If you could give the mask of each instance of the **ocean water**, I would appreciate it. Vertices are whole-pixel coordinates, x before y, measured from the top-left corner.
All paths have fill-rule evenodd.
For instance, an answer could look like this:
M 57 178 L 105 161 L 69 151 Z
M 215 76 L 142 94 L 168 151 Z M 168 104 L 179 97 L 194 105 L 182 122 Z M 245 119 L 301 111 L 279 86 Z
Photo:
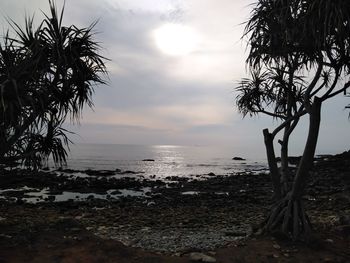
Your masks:
M 204 175 L 210 173 L 214 173 L 218 175 L 222 175 L 240 172 L 245 172 L 249 171 L 258 173 L 262 172 L 266 172 L 267 168 L 266 162 L 263 156 L 247 156 L 242 153 L 235 152 L 235 149 L 228 147 L 194 146 L 152 145 L 154 146 L 139 145 L 93 144 L 77 144 L 71 146 L 67 166 L 69 168 L 77 170 L 84 170 L 88 169 L 97 170 L 112 170 L 119 169 L 123 171 L 133 171 L 141 173 L 147 176 L 157 176 L 157 178 L 164 178 L 168 176 L 185 176 Z M 244 161 L 236 161 L 231 159 L 236 156 L 247 159 Z M 144 159 L 153 159 L 154 161 L 144 161 Z
M 227 175 L 241 172 L 262 173 L 266 173 L 268 169 L 264 157 L 257 155 L 253 156 L 244 154 L 244 150 L 239 152 L 233 148 L 229 147 L 187 146 L 156 145 L 152 146 L 133 145 L 78 144 L 70 146 L 70 153 L 67 162 L 67 168 L 76 170 L 67 172 L 57 171 L 57 175 L 61 176 L 78 177 L 90 177 L 84 170 L 111 170 L 132 171 L 136 173 L 117 173 L 111 177 L 128 177 L 145 178 L 153 180 L 173 181 L 173 178 L 166 178 L 174 176 L 193 178 L 197 176 L 204 178 L 209 177 L 209 173 L 213 173 L 217 175 Z M 51 193 L 49 188 L 31 188 L 26 186 L 22 186 L 14 189 L 0 189 L 0 198 L 13 202 L 17 201 L 17 197 L 8 194 L 8 192 L 25 192 L 26 197 L 21 200 L 30 203 L 47 202 L 54 196 L 54 201 L 57 202 L 71 200 L 81 201 L 86 200 L 92 196 L 96 199 L 106 199 L 110 197 L 117 199 L 124 196 L 146 197 L 146 193 L 153 191 L 150 187 L 144 187 L 140 189 L 109 189 L 105 194 L 97 193 L 85 193 L 67 191 L 57 194 Z M 247 159 L 243 161 L 236 161 L 231 159 L 236 156 Z M 198 192 L 190 191 L 181 193 L 185 195 L 199 194 Z M 57 170 L 51 162 L 49 166 L 53 170 Z M 151 159 L 155 161 L 142 161 L 145 159 Z M 114 190 L 118 190 L 116 194 Z

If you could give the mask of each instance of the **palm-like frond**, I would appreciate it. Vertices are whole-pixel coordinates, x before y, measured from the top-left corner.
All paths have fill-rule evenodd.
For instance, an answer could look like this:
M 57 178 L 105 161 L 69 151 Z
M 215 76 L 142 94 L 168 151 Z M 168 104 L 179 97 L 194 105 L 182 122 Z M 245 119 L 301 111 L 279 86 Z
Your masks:
M 346 0 L 338 0 L 334 1 L 324 0 L 312 0 L 308 1 L 300 0 L 259 0 L 253 10 L 245 29 L 245 35 L 248 39 L 250 46 L 250 52 L 248 58 L 249 65 L 254 67 L 262 63 L 269 63 L 288 59 L 287 55 L 297 55 L 299 60 L 300 65 L 311 65 L 317 61 L 322 56 L 332 57 L 338 61 L 340 56 L 344 60 L 349 60 L 349 45 L 350 41 L 349 37 L 350 27 L 350 2 Z M 344 65 L 348 68 L 350 61 Z
M 107 74 L 104 62 L 106 59 L 99 54 L 100 47 L 94 39 L 93 27 L 95 23 L 86 28 L 78 28 L 74 25 L 68 26 L 62 26 L 64 7 L 59 15 L 54 2 L 50 1 L 50 14 L 44 14 L 45 18 L 36 29 L 33 24 L 33 18 L 26 17 L 24 30 L 13 21 L 9 21 L 16 36 L 10 37 L 8 33 L 4 39 L 4 44 L 0 48 L 0 138 L 0 161 L 5 158 L 18 158 L 22 155 L 25 165 L 37 167 L 38 163 L 43 161 L 47 156 L 52 155 L 55 162 L 64 163 L 67 153 L 65 149 L 68 145 L 69 141 L 62 126 L 67 117 L 74 121 L 79 121 L 84 106 L 93 107 L 92 97 L 96 84 L 106 84 L 101 75 Z
M 248 114 L 253 115 L 258 114 L 263 107 L 268 107 L 271 102 L 275 100 L 275 96 L 271 90 L 269 84 L 270 81 L 268 72 L 261 72 L 260 70 L 256 70 L 251 72 L 251 79 L 246 78 L 242 79 L 236 89 L 238 92 L 236 99 L 236 103 L 240 112 L 245 116 Z
M 245 116 L 248 114 L 252 116 L 261 113 L 270 113 L 270 115 L 279 118 L 283 118 L 287 117 L 288 109 L 293 110 L 302 103 L 303 96 L 303 92 L 305 88 L 304 76 L 292 75 L 292 82 L 289 78 L 290 74 L 284 67 L 281 68 L 277 67 L 266 67 L 263 72 L 261 69 L 251 70 L 251 77 L 242 79 L 236 89 L 238 93 L 236 99 L 236 103 L 239 111 Z

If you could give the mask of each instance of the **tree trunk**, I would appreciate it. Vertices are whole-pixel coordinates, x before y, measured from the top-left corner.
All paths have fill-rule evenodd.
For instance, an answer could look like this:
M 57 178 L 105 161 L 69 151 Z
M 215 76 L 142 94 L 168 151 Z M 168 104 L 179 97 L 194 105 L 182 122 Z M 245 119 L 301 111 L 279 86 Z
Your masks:
M 313 161 L 317 143 L 318 137 L 321 118 L 321 107 L 322 103 L 321 98 L 315 97 L 309 116 L 310 121 L 309 126 L 308 136 L 303 155 L 298 167 L 298 169 L 295 177 L 293 186 L 292 191 L 292 196 L 291 196 L 293 200 L 297 200 L 301 198 L 304 191 L 309 174 L 310 170 L 313 165 Z
M 285 127 L 284 132 L 284 134 L 283 139 L 281 143 L 281 181 L 282 195 L 284 196 L 288 193 L 289 189 L 288 184 L 289 172 L 288 153 L 288 148 L 289 138 L 290 132 L 289 134 L 290 124 L 289 124 Z
M 304 209 L 302 201 L 302 197 L 310 171 L 313 164 L 313 160 L 317 143 L 321 117 L 321 107 L 322 101 L 318 98 L 316 96 L 309 112 L 309 128 L 308 135 L 303 155 L 298 167 L 292 190 L 279 201 L 274 204 L 267 218 L 263 224 L 263 231 L 272 232 L 277 230 L 282 231 L 285 235 L 290 236 L 295 240 L 302 238 L 306 240 L 309 238 L 311 229 L 311 223 Z
M 274 199 L 275 199 L 279 200 L 282 196 L 281 191 L 281 187 L 280 176 L 277 165 L 274 148 L 273 141 L 273 137 L 271 133 L 269 133 L 268 129 L 264 129 L 263 131 L 264 139 L 266 150 L 268 163 L 274 192 Z

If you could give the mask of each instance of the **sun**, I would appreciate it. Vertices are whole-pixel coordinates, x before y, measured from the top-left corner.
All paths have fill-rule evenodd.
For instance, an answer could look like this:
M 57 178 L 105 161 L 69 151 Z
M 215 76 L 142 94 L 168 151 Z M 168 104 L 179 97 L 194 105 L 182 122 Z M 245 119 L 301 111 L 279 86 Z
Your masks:
M 172 23 L 168 23 L 163 25 L 154 31 L 155 42 L 158 48 L 164 53 L 168 55 L 175 56 L 179 56 L 186 55 L 194 51 L 198 44 L 198 37 L 196 31 L 190 27 L 180 24 Z

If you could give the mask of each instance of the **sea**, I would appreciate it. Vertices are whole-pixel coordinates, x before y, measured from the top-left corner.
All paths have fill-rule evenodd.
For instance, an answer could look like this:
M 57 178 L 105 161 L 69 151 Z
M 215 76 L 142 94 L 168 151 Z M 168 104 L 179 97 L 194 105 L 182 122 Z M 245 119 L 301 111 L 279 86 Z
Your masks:
M 264 155 L 253 154 L 247 155 L 243 152 L 239 153 L 233 147 L 217 146 L 187 146 L 165 145 L 132 145 L 110 144 L 75 144 L 70 146 L 70 151 L 67 163 L 67 168 L 75 170 L 110 170 L 133 171 L 148 176 L 156 176 L 161 179 L 170 176 L 187 176 L 204 175 L 212 173 L 219 175 L 224 175 L 243 172 L 262 173 L 267 172 L 267 164 Z M 240 157 L 244 159 L 239 161 L 232 159 L 235 157 Z
M 201 180 L 216 175 L 230 175 L 240 173 L 254 173 L 259 174 L 268 172 L 267 164 L 263 156 L 260 156 L 255 153 L 250 155 L 231 147 L 195 146 L 151 145 L 128 145 L 106 144 L 72 144 L 70 148 L 66 169 L 57 169 L 50 160 L 48 168 L 59 176 L 66 176 L 72 179 L 79 177 L 99 176 L 99 172 L 104 171 L 116 171 L 110 176 L 115 178 L 128 177 L 133 177 L 137 179 L 162 180 L 166 183 L 176 181 L 178 177 L 184 177 Z M 146 197 L 148 193 L 153 190 L 149 187 L 144 187 L 140 189 L 110 189 L 105 193 L 85 193 L 66 191 L 59 193 L 52 193 L 50 188 L 46 187 L 42 188 L 33 188 L 26 186 L 21 186 L 15 189 L 0 189 L 0 198 L 13 202 L 17 201 L 17 197 L 13 196 L 12 192 L 22 192 L 26 195 L 20 200 L 30 203 L 34 203 L 51 201 L 58 202 L 71 200 L 82 201 L 92 197 L 98 199 L 119 198 L 125 196 Z M 182 194 L 196 194 L 196 192 L 189 191 Z M 239 157 L 244 160 L 234 160 L 233 157 Z M 97 173 L 93 171 L 91 176 L 91 170 L 96 170 Z

